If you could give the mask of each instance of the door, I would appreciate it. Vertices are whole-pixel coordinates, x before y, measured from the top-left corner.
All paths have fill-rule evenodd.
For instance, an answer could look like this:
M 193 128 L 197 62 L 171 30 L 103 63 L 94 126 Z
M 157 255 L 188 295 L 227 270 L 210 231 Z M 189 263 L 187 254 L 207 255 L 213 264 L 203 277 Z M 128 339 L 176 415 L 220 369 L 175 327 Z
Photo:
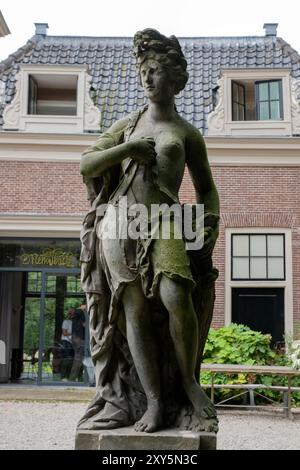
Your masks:
M 284 288 L 232 288 L 232 320 L 234 323 L 243 324 L 256 331 L 260 331 L 264 334 L 271 334 L 272 338 L 272 345 L 279 341 L 283 341 L 284 329 Z
M 85 349 L 89 346 L 85 344 L 86 333 L 88 328 L 86 313 L 84 307 L 85 301 L 85 297 L 80 285 L 80 275 L 61 273 L 46 273 L 45 278 L 44 301 L 43 299 L 41 337 L 42 335 L 42 354 L 39 378 L 42 383 L 61 382 L 77 382 L 82 383 L 86 382 L 86 374 L 84 368 L 83 361 L 88 353 Z

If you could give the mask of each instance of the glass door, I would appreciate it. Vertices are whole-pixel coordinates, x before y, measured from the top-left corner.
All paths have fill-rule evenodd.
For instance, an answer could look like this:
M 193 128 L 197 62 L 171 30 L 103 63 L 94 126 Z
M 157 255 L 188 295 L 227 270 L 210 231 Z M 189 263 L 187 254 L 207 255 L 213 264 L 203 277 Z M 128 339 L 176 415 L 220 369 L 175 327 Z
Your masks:
M 87 317 L 85 309 L 85 298 L 80 285 L 80 279 L 79 275 L 60 273 L 45 273 L 45 292 L 43 302 L 44 306 L 43 311 L 43 324 L 41 333 L 43 337 L 43 348 L 40 371 L 40 381 L 43 383 L 59 382 L 86 383 L 86 376 L 83 362 L 87 354 L 85 345 L 86 335 L 86 331 L 88 327 Z
M 25 282 L 23 354 L 22 362 L 23 366 L 22 379 L 36 381 L 40 384 L 61 384 L 65 383 L 80 384 L 94 384 L 94 374 L 89 351 L 89 331 L 87 314 L 85 308 L 85 296 L 81 288 L 79 274 L 64 272 L 34 272 L 27 272 Z

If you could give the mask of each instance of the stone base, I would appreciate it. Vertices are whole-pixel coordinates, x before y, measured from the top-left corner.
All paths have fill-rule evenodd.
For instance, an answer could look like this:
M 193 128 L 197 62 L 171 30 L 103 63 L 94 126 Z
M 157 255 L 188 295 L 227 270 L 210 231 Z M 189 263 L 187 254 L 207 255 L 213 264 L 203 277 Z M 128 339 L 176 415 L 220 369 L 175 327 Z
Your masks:
M 89 430 L 78 430 L 76 434 L 75 446 L 75 450 L 164 450 L 175 451 L 198 450 L 216 450 L 216 434 L 212 433 L 184 431 L 176 429 L 172 429 L 151 433 L 135 432 L 133 427 L 125 427 L 112 430 L 91 431 Z

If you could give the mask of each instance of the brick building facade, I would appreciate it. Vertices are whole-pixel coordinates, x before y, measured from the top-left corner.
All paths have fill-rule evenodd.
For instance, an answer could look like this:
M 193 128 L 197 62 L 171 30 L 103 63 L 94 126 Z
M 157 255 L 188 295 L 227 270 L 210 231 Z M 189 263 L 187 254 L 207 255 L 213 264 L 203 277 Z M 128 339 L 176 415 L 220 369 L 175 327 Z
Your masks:
M 282 340 L 284 334 L 299 335 L 300 316 L 300 56 L 287 43 L 276 35 L 276 25 L 266 25 L 266 36 L 250 38 L 184 38 L 180 40 L 189 65 L 190 78 L 187 87 L 177 100 L 178 111 L 204 134 L 209 158 L 221 203 L 221 229 L 214 256 L 215 265 L 219 270 L 213 325 L 217 327 L 236 321 L 272 334 L 275 342 Z M 42 333 L 45 351 L 48 336 L 45 302 L 53 298 L 55 323 L 63 320 L 64 307 L 57 307 L 61 299 L 46 289 L 50 278 L 65 286 L 64 296 L 76 303 L 83 296 L 78 287 L 78 263 L 65 263 L 51 259 L 52 264 L 20 264 L 24 250 L 44 256 L 45 250 L 58 249 L 62 254 L 70 242 L 69 258 L 77 254 L 71 242 L 78 243 L 81 221 L 88 208 L 86 193 L 79 170 L 80 155 L 84 149 L 95 141 L 99 132 L 105 131 L 114 121 L 144 104 L 144 94 L 138 83 L 131 52 L 131 38 L 75 38 L 47 36 L 47 24 L 38 24 L 35 37 L 0 65 L 0 112 L 1 120 L 0 143 L 0 174 L 2 193 L 0 200 L 0 282 L 1 296 L 0 337 L 8 343 L 7 354 L 24 348 L 24 336 L 26 332 L 26 298 L 40 298 L 44 285 Z M 181 202 L 194 202 L 194 192 L 190 178 L 186 172 L 180 193 Z M 32 291 L 27 286 L 39 274 L 40 290 Z M 0 376 L 3 382 L 13 375 L 9 364 Z M 59 329 L 56 324 L 52 334 L 52 339 L 59 340 Z M 42 360 L 40 355 L 39 381 L 43 383 Z M 70 291 L 67 287 L 69 281 L 75 283 Z M 64 98 L 51 99 L 55 93 Z

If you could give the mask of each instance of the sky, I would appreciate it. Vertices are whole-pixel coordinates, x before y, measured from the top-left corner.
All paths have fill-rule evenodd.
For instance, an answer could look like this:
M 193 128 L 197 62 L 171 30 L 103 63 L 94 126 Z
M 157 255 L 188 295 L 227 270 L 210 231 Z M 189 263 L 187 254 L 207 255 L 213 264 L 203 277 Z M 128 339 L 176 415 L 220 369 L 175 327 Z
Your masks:
M 0 0 L 0 9 L 12 34 L 0 39 L 0 60 L 4 59 L 23 45 L 34 35 L 34 22 L 44 22 L 49 24 L 48 35 L 103 36 L 133 36 L 136 31 L 148 27 L 154 28 L 166 35 L 173 34 L 178 37 L 217 36 L 264 36 L 263 23 L 278 23 L 278 35 L 284 39 L 294 48 L 300 52 L 300 0 L 294 0 L 147 0 L 86 0 L 77 2 L 72 0 Z

